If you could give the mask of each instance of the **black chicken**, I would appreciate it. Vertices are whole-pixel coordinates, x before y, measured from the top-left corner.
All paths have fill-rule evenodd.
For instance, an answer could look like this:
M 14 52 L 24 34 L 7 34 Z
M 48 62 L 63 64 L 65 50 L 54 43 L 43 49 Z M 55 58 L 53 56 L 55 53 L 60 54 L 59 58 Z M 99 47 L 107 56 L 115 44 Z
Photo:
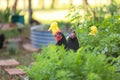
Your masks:
M 71 49 L 75 51 L 76 52 L 79 48 L 79 43 L 74 30 L 72 30 L 70 36 L 68 38 L 67 44 L 69 49 Z
M 59 46 L 63 45 L 66 50 L 67 48 L 67 43 L 66 39 L 64 35 L 61 31 L 57 31 L 59 32 L 56 32 L 55 37 L 56 41 L 56 45 L 60 45 Z
M 4 34 L 0 34 L 0 50 L 3 46 L 4 42 L 5 39 Z

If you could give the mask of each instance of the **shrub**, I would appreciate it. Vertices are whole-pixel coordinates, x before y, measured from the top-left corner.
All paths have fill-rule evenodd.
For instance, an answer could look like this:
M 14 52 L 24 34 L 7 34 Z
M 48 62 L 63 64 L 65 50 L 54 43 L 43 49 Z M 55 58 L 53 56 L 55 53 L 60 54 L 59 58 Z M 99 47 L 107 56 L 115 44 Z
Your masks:
M 5 10 L 0 10 L 0 21 L 2 21 L 4 23 L 8 23 L 9 22 L 10 14 L 11 16 L 10 8 L 7 7 Z
M 120 55 L 120 30 L 119 32 L 120 27 L 119 16 L 114 16 L 112 17 L 104 20 L 100 23 L 96 23 L 94 24 L 97 28 L 98 29 L 98 33 L 95 36 L 89 35 L 90 31 L 90 27 L 92 26 L 91 22 L 87 22 L 80 25 L 78 25 L 83 27 L 81 28 L 80 28 L 76 26 L 76 31 L 79 41 L 82 47 L 83 46 L 87 46 L 87 45 L 91 46 L 92 50 L 93 49 L 97 47 L 98 48 L 97 53 L 100 52 L 98 53 L 103 53 L 109 55 L 107 56 L 112 56 L 116 57 Z
M 93 52 L 92 53 L 89 51 L 87 47 L 82 47 L 75 53 L 72 51 L 71 50 L 69 51 L 64 50 L 64 47 L 58 47 L 51 45 L 53 46 L 49 46 L 49 48 L 43 48 L 42 53 L 40 54 L 36 54 L 35 59 L 35 63 L 34 61 L 33 65 L 26 69 L 26 71 L 30 79 L 31 80 L 119 80 L 120 78 L 119 76 L 120 74 L 115 72 L 116 71 L 116 67 L 108 63 L 108 59 L 109 60 L 104 54 L 98 54 L 98 55 Z
M 11 42 L 13 43 L 9 43 L 7 47 L 7 50 L 9 54 L 18 54 L 19 52 L 19 48 L 18 44 Z
M 70 21 L 72 24 L 72 28 L 76 30 L 75 31 L 77 35 L 79 42 L 80 46 L 90 46 L 91 51 L 95 48 L 97 47 L 99 49 L 95 51 L 97 52 L 95 53 L 102 53 L 108 55 L 106 56 L 111 56 L 118 57 L 120 54 L 120 30 L 119 32 L 120 26 L 120 15 L 115 15 L 108 18 L 102 19 L 102 21 L 100 20 L 101 21 L 91 20 L 87 20 L 87 19 L 83 22 L 81 22 L 82 18 L 82 16 L 80 16 L 80 14 L 78 10 L 74 10 L 74 12 L 70 12 L 69 16 L 68 17 Z M 91 29 L 92 26 L 95 26 L 97 29 L 98 30 L 96 34 L 92 35 L 90 35 L 88 34 L 92 32 Z

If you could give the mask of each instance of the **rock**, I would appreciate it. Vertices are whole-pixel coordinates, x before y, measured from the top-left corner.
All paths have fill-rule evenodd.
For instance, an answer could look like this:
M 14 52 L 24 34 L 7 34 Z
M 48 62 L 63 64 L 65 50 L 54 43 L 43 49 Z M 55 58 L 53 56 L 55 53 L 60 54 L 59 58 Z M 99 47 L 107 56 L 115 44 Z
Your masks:
M 35 52 L 39 51 L 39 49 L 32 46 L 31 44 L 27 43 L 25 44 L 23 44 L 23 48 L 28 51 Z

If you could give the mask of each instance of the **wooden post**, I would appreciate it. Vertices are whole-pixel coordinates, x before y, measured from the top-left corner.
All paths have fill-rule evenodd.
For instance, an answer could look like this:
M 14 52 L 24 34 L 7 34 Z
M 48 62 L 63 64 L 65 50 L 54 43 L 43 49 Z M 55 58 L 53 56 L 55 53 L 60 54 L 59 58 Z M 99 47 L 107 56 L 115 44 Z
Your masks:
M 51 9 L 54 9 L 55 0 L 52 0 L 51 7 Z
M 7 7 L 9 7 L 9 0 L 5 0 L 7 1 Z

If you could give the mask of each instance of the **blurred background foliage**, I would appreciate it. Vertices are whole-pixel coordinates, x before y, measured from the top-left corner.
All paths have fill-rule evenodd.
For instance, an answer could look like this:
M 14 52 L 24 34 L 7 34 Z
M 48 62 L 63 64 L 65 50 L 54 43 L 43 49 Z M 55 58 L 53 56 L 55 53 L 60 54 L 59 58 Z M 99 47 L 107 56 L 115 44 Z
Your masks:
M 71 8 L 67 17 L 69 21 L 70 21 L 72 25 L 71 28 L 75 29 L 75 30 L 77 34 L 78 39 L 81 46 L 89 46 L 89 50 L 92 50 L 96 48 L 97 47 L 96 51 L 98 51 L 95 53 L 102 53 L 108 55 L 106 56 L 117 57 L 120 55 L 120 30 L 119 32 L 120 25 L 119 19 L 120 21 L 120 15 L 119 13 L 120 7 L 116 1 L 114 0 L 110 0 L 113 2 L 108 5 L 99 6 L 93 6 L 95 7 L 90 6 L 87 2 L 85 2 L 86 6 L 74 7 Z M 92 26 L 94 26 L 98 29 L 96 30 L 99 32 L 94 35 L 89 35 Z M 81 16 L 80 10 L 83 9 L 84 7 L 84 16 Z M 88 0 L 84 0 L 86 1 Z
M 119 49 L 120 51 L 119 45 L 120 47 L 120 41 L 119 28 L 120 22 L 119 24 L 120 17 L 119 12 L 120 14 L 120 1 L 118 0 L 63 0 L 65 1 L 61 0 L 11 0 L 13 1 L 7 0 L 0 0 L 0 21 L 4 23 L 9 23 L 10 21 L 10 16 L 11 18 L 13 8 L 11 8 L 16 6 L 16 11 L 15 9 L 14 14 L 20 15 L 24 15 L 26 24 L 28 23 L 28 16 L 30 16 L 30 12 L 32 14 L 31 16 L 35 19 L 36 19 L 41 23 L 48 24 L 51 22 L 56 20 L 62 30 L 68 30 L 69 28 L 73 28 L 75 29 L 81 46 L 86 46 L 87 44 L 92 47 L 90 48 L 92 49 L 96 47 L 99 49 L 100 53 L 106 53 L 107 55 L 111 55 L 115 54 L 119 55 L 120 53 Z M 98 31 L 97 35 L 93 37 L 93 36 L 88 35 L 90 31 L 90 27 L 92 26 L 97 26 L 98 30 Z M 14 33 L 14 37 L 15 36 L 19 35 L 19 32 L 15 29 L 13 34 L 10 34 L 8 35 L 12 37 Z M 9 31 L 7 31 L 3 33 L 9 33 Z M 15 1 L 19 2 L 15 4 L 14 1 L 17 2 Z M 46 29 L 49 27 L 47 24 Z M 30 4 L 31 2 L 31 6 Z M 29 15 L 28 13 L 29 11 Z
M 106 17 L 108 16 L 116 14 L 118 11 L 119 13 L 119 7 L 120 1 L 118 0 L 17 0 L 16 7 L 17 10 L 21 10 L 20 15 L 24 15 L 25 17 L 25 23 L 28 23 L 29 22 L 28 18 L 29 20 L 29 6 L 30 8 L 29 4 L 31 1 L 32 17 L 42 23 L 46 23 L 48 24 L 55 20 L 64 22 L 68 22 L 68 21 L 65 17 L 69 12 L 70 7 L 72 6 L 79 7 L 80 11 L 79 10 L 80 16 L 82 15 L 87 16 L 85 15 L 89 16 L 88 15 L 92 17 L 94 17 L 94 19 L 102 19 L 105 15 Z M 5 10 L 9 7 L 10 11 L 11 9 L 11 13 L 12 15 L 12 10 L 15 0 L 0 0 L 0 11 Z M 101 18 L 98 18 L 99 17 Z

